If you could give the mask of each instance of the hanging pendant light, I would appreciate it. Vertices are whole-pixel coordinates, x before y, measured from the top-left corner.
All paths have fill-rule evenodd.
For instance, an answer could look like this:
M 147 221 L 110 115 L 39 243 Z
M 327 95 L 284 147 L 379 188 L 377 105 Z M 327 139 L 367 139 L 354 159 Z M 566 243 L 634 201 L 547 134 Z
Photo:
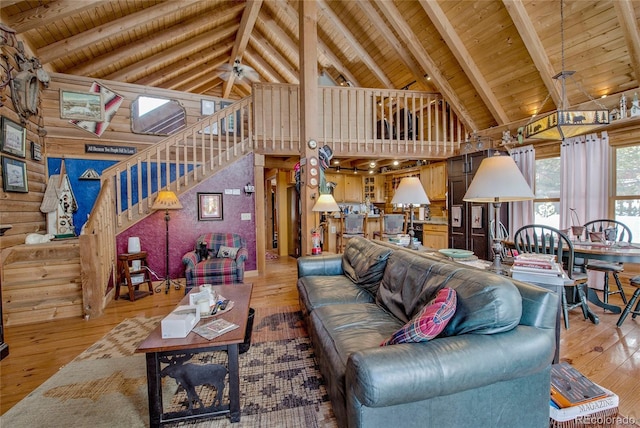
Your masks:
M 561 61 L 562 71 L 552 78 L 561 82 L 561 103 L 558 109 L 536 120 L 531 120 L 525 127 L 525 134 L 526 138 L 553 140 L 559 140 L 584 134 L 591 132 L 604 125 L 609 124 L 609 114 L 608 109 L 595 101 L 592 97 L 586 94 L 590 100 L 597 104 L 601 108 L 593 110 L 573 109 L 568 109 L 568 100 L 566 92 L 566 79 L 572 76 L 576 71 L 565 71 L 564 42 L 564 15 L 563 6 L 564 0 L 561 0 Z

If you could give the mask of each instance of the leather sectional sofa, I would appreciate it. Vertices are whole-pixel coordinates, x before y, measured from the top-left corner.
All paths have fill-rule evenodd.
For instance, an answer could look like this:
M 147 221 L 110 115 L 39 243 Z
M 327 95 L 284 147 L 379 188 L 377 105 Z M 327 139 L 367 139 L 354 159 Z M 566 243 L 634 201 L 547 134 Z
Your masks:
M 362 238 L 351 238 L 343 255 L 310 256 L 298 258 L 298 290 L 303 313 L 338 424 L 342 427 L 544 427 L 549 426 L 550 369 L 555 349 L 555 326 L 558 303 L 556 295 L 544 289 L 436 257 L 378 243 Z M 427 304 L 443 286 L 454 289 L 457 296 L 456 310 L 443 332 L 431 341 L 379 346 Z

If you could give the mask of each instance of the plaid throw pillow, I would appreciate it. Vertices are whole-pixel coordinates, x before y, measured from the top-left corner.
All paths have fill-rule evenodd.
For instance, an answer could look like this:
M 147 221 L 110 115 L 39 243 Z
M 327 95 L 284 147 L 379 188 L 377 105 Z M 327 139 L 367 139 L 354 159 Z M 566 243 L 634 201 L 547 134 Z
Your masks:
M 400 343 L 421 342 L 428 341 L 434 338 L 443 331 L 455 313 L 457 300 L 455 291 L 451 288 L 443 288 L 436 293 L 436 297 L 426 305 L 410 321 L 397 331 L 388 339 L 382 342 L 380 346 L 386 346 Z

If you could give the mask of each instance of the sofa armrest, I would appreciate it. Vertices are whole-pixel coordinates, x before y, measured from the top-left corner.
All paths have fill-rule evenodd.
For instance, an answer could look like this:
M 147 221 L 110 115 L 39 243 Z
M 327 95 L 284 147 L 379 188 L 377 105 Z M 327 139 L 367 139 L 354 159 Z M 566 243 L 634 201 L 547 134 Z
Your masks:
M 235 260 L 237 264 L 240 264 L 247 260 L 248 256 L 248 249 L 243 247 L 241 247 L 237 252 Z
M 519 326 L 510 331 L 491 335 L 480 335 L 468 334 L 452 337 L 439 338 L 427 343 L 400 344 L 363 350 L 350 354 L 346 369 L 346 386 L 348 395 L 354 395 L 357 401 L 368 407 L 382 407 L 423 400 L 451 394 L 533 374 L 543 370 L 551 364 L 554 354 L 555 345 L 553 329 L 540 329 L 528 326 Z
M 298 272 L 298 278 L 314 275 L 315 276 L 326 276 L 341 275 L 343 274 L 342 263 L 343 258 L 341 254 L 335 255 L 305 256 L 298 258 L 297 262 Z
M 187 272 L 193 270 L 198 262 L 198 257 L 195 251 L 192 251 L 185 254 L 182 259 L 182 262 L 185 266 L 185 272 Z

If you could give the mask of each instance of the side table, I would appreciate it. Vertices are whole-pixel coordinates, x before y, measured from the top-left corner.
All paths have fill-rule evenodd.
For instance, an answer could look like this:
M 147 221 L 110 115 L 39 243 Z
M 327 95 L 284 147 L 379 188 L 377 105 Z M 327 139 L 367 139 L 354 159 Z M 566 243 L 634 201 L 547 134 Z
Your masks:
M 136 253 L 124 253 L 118 255 L 117 279 L 116 284 L 115 299 L 120 298 L 120 286 L 128 286 L 128 295 L 122 295 L 131 301 L 153 294 L 153 287 L 149 271 L 147 268 L 147 253 L 144 251 Z M 142 283 L 146 283 L 148 287 L 148 291 L 143 291 L 138 288 Z M 138 275 L 142 275 L 142 281 L 134 283 L 131 276 L 138 278 Z M 133 267 L 133 261 L 139 261 L 140 265 L 139 269 Z

